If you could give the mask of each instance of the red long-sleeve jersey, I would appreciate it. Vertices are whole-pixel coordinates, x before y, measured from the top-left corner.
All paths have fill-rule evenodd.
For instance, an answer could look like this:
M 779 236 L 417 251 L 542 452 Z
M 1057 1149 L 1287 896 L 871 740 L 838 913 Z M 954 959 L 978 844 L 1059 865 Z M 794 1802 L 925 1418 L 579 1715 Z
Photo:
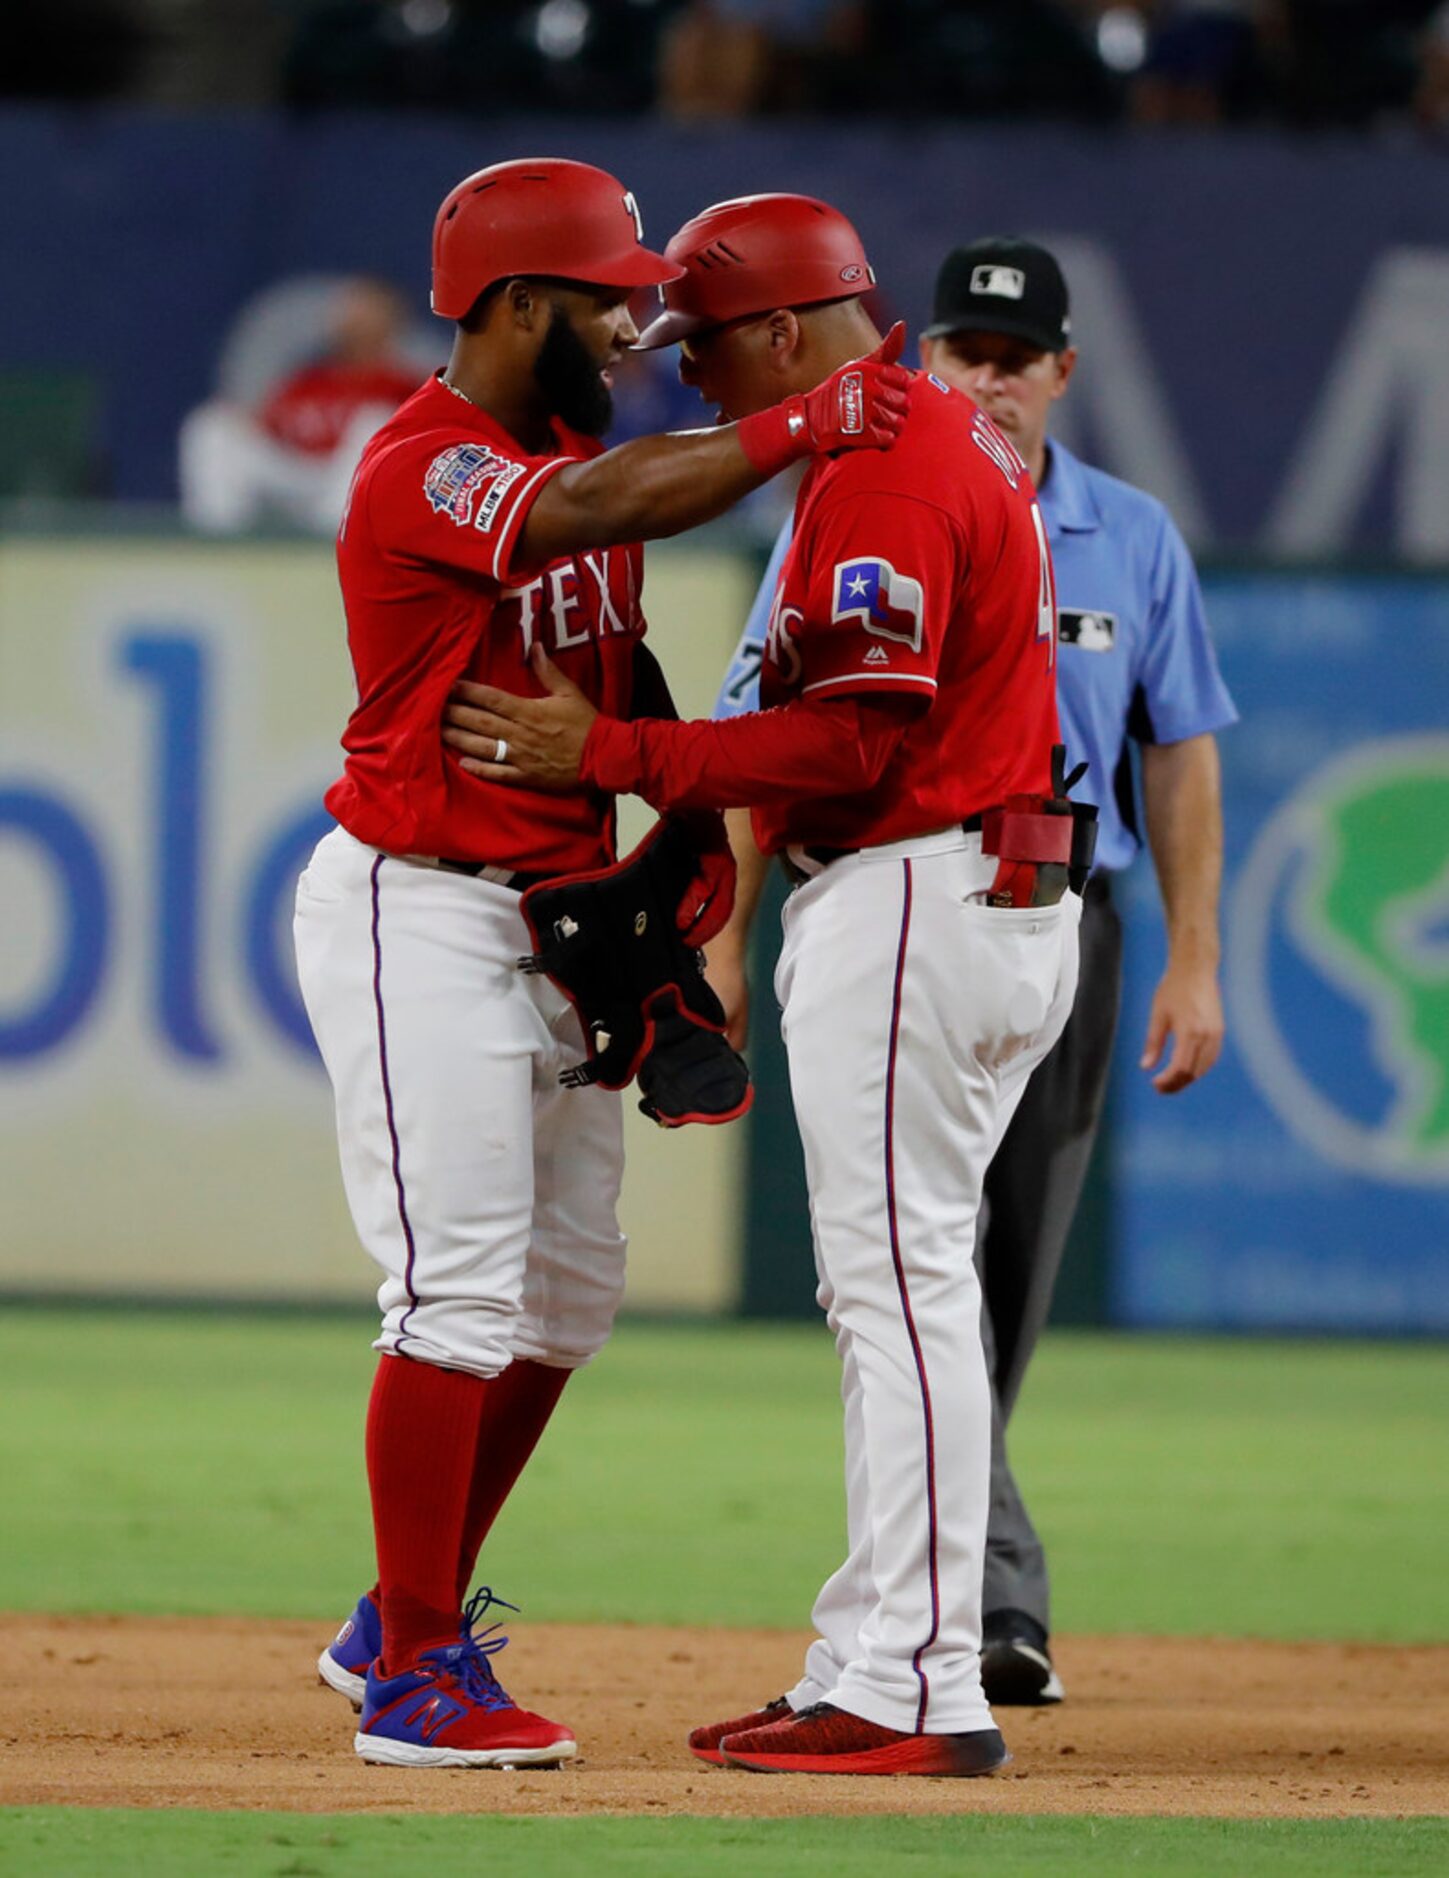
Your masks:
M 1050 750 L 1058 738 L 1054 680 L 1055 602 L 1049 551 L 1031 480 L 1017 451 L 968 398 L 931 376 L 918 375 L 904 434 L 887 452 L 854 452 L 812 465 L 797 500 L 795 537 L 777 590 L 761 671 L 762 713 L 709 724 L 594 723 L 584 752 L 584 778 L 597 786 L 640 793 L 657 806 L 752 806 L 757 842 L 767 853 L 794 843 L 860 848 L 950 827 L 1017 793 L 1050 789 Z

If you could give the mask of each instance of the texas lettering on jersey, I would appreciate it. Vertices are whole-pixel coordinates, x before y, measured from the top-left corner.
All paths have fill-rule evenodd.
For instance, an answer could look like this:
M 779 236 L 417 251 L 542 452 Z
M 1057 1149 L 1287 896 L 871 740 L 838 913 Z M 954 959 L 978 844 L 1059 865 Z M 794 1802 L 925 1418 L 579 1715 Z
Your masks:
M 502 590 L 494 617 L 494 634 L 506 634 L 515 626 L 519 633 L 522 659 L 526 663 L 533 644 L 541 642 L 554 660 L 569 650 L 609 636 L 639 637 L 640 628 L 633 560 L 627 552 L 607 548 L 555 564 L 530 582 Z
M 775 676 L 777 693 L 794 689 L 798 684 L 802 668 L 797 638 L 803 623 L 803 615 L 799 606 L 786 605 L 783 573 L 773 601 L 763 651 L 763 662 Z M 779 700 L 762 697 L 762 702 L 768 703 Z

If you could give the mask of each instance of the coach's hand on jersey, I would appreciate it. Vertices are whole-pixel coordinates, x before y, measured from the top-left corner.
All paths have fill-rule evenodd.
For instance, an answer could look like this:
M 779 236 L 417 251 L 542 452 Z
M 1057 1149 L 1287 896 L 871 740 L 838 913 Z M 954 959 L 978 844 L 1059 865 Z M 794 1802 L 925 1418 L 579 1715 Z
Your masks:
M 494 782 L 521 783 L 547 790 L 565 791 L 577 784 L 584 742 L 598 712 L 585 696 L 549 659 L 540 645 L 533 646 L 530 660 L 533 672 L 547 695 L 541 698 L 527 698 L 476 683 L 461 681 L 452 690 L 443 718 L 442 741 L 459 753 L 460 765 L 468 773 Z

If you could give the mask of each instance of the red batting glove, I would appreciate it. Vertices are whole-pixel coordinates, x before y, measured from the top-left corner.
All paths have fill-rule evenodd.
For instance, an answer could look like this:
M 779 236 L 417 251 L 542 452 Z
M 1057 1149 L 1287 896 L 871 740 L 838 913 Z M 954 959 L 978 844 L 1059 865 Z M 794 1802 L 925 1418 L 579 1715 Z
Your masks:
M 839 368 L 808 394 L 791 398 L 737 423 L 738 438 L 749 460 L 768 477 L 803 457 L 856 448 L 889 448 L 903 427 L 908 408 L 911 373 L 897 363 L 904 343 L 905 322 L 898 322 L 873 353 Z

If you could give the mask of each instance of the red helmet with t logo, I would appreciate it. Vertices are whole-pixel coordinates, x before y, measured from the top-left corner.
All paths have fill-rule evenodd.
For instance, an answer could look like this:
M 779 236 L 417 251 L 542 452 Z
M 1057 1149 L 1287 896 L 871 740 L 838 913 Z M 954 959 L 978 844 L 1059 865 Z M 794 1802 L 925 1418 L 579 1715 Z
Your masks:
M 662 284 L 678 277 L 682 268 L 643 246 L 639 212 L 633 196 L 615 176 L 593 166 L 562 159 L 545 158 L 503 162 L 478 171 L 458 184 L 440 205 L 433 230 L 432 308 L 441 318 L 462 319 L 485 289 L 503 279 L 539 275 L 620 290 Z

